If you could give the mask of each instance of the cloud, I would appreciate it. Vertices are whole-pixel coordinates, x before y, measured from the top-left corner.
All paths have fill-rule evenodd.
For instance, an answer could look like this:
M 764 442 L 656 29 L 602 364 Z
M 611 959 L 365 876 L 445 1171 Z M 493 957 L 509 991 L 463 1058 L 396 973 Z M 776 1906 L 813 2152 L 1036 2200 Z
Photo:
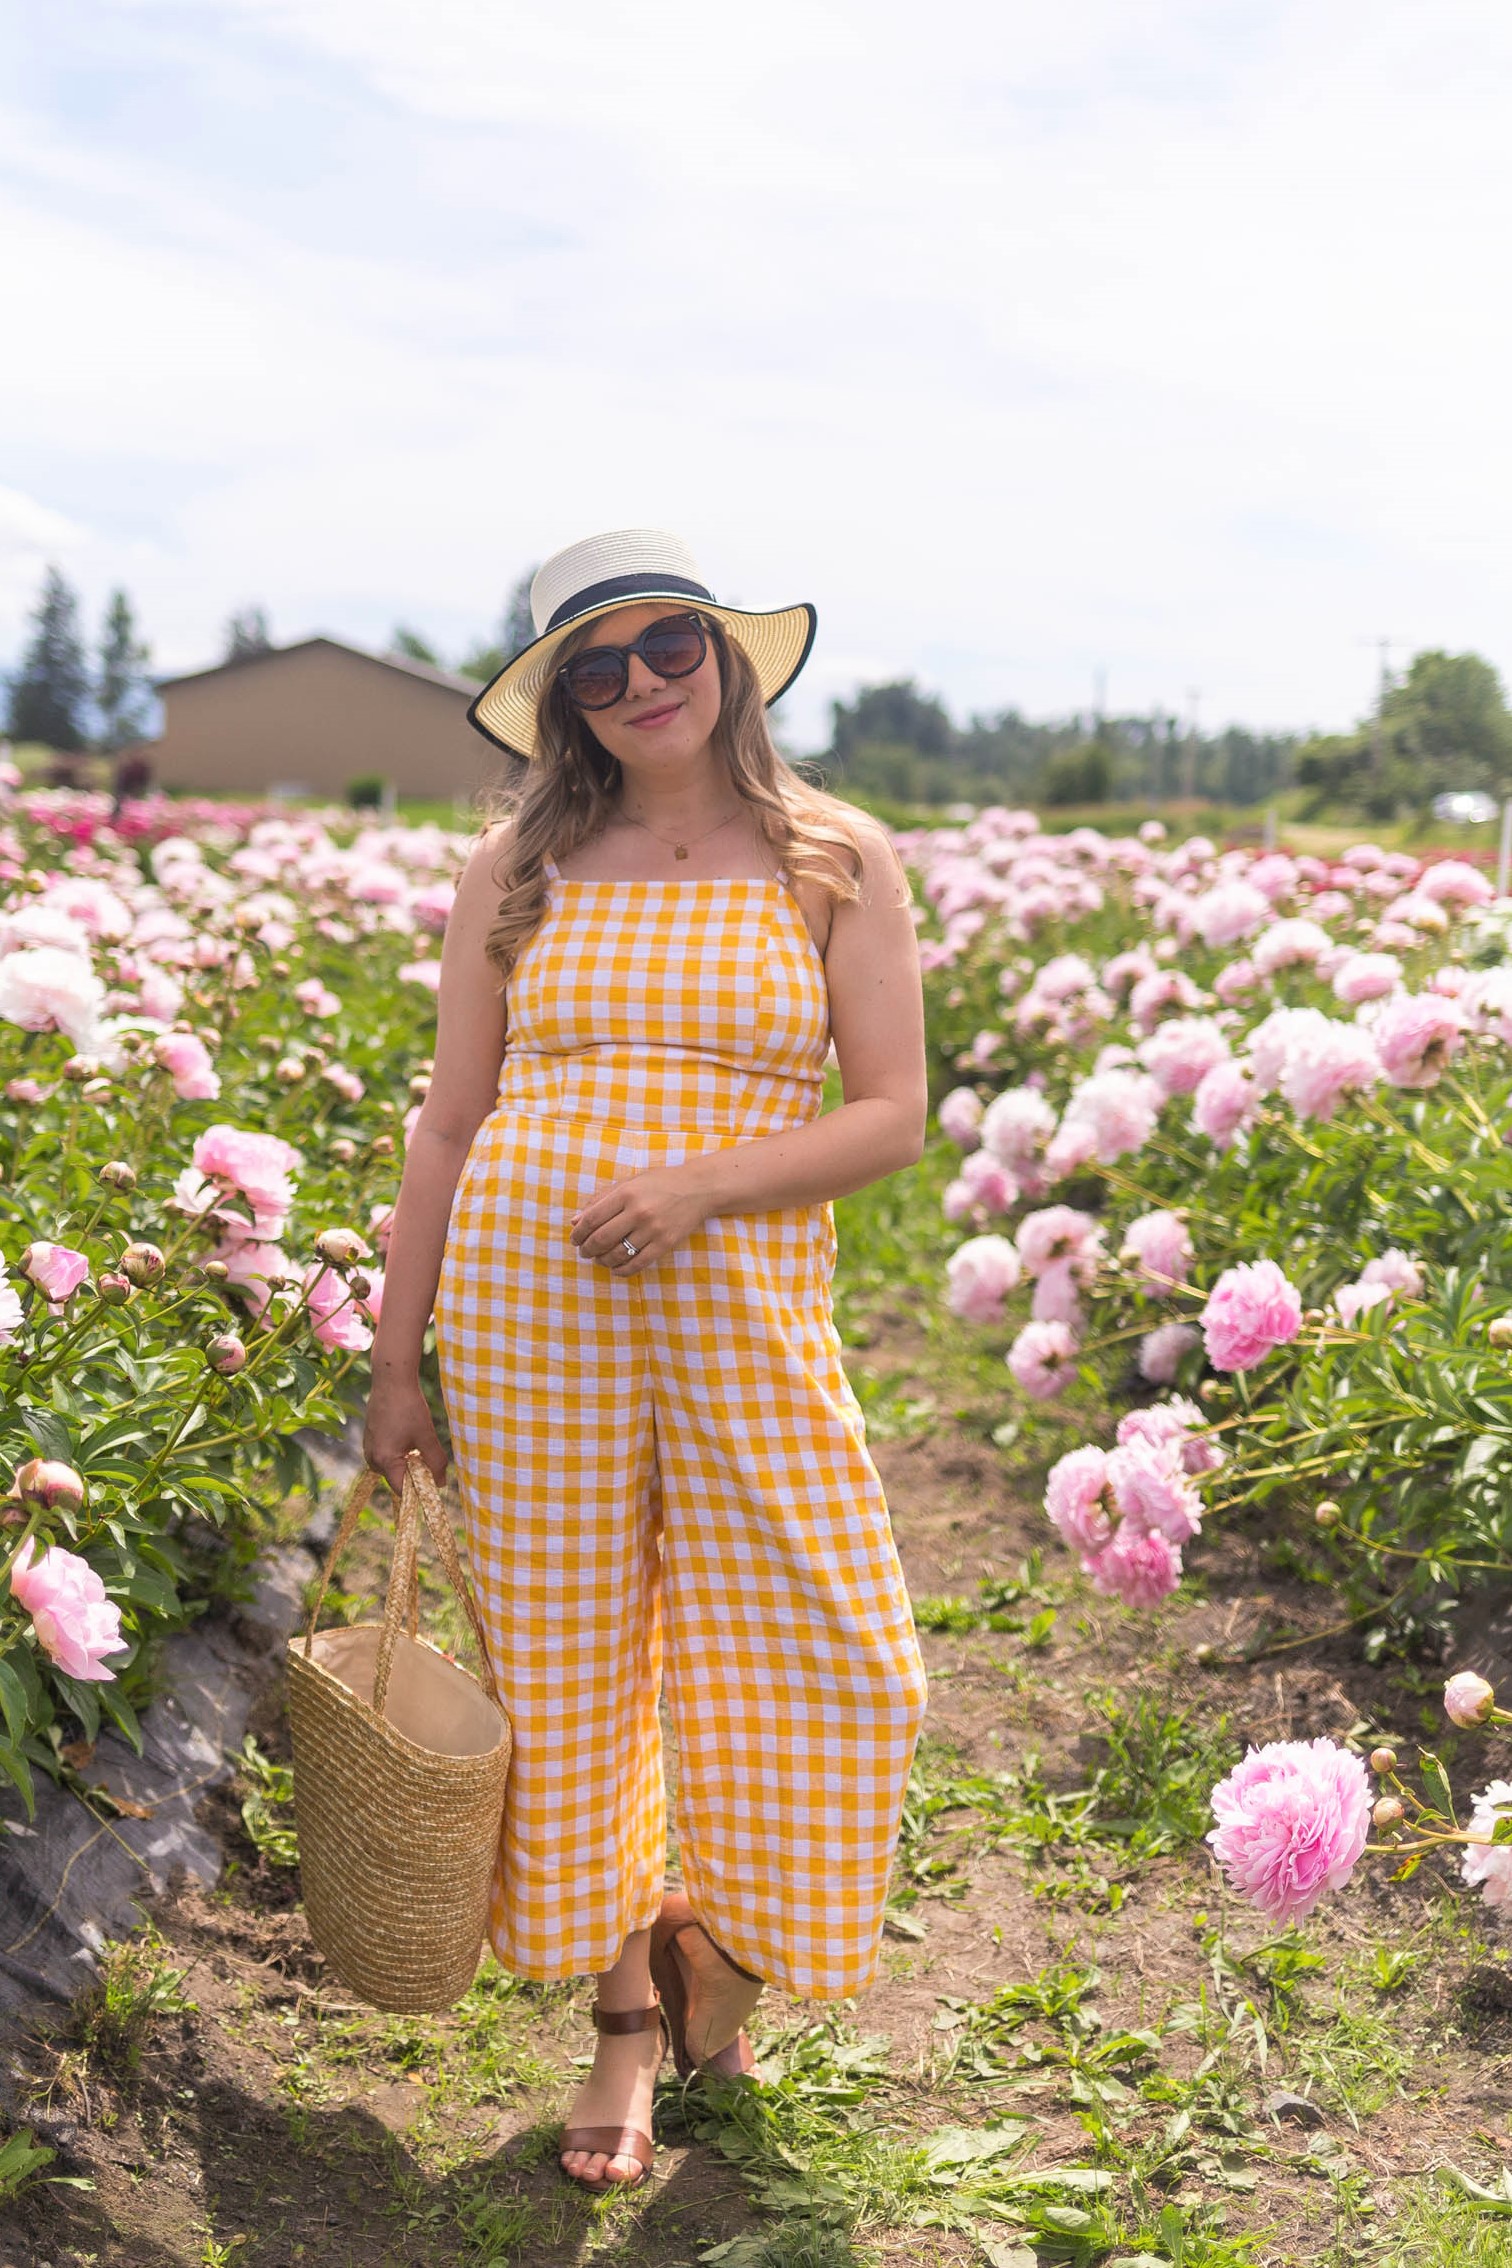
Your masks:
M 1476 6 L 1175 0 L 1059 10 L 955 0 L 925 21 L 895 0 L 770 1 L 758 20 L 677 0 L 637 13 L 601 0 L 489 10 L 450 0 L 90 0 L 34 39 L 30 74 L 0 132 L 0 287 L 10 308 L 63 299 L 76 316 L 63 350 L 10 355 L 0 373 L 0 425 L 29 439 L 46 476 L 17 482 L 72 527 L 67 563 L 96 601 L 127 578 L 167 667 L 206 658 L 232 605 L 260 597 L 284 636 L 323 626 L 374 643 L 402 618 L 456 648 L 484 627 L 519 568 L 592 528 L 645 520 L 685 530 L 722 595 L 760 605 L 815 599 L 821 644 L 788 705 L 796 743 L 822 739 L 828 700 L 862 675 L 915 673 L 961 709 L 1083 707 L 1102 668 L 1113 707 L 1182 706 L 1198 686 L 1207 719 L 1341 724 L 1369 699 L 1375 630 L 1510 659 L 1503 403 L 1508 319 L 1496 281 L 1512 176 L 1504 132 L 1512 27 Z M 0 653 L 14 645 L 30 593 L 0 578 Z

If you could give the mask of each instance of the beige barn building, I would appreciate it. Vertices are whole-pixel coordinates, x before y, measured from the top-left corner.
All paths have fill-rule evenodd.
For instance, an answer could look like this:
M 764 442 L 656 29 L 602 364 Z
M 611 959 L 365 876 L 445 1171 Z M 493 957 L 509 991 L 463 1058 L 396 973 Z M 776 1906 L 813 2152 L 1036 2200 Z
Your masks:
M 472 796 L 510 762 L 467 723 L 466 711 L 481 687 L 474 681 L 393 656 L 375 654 L 329 637 L 318 636 L 157 682 L 164 713 L 163 735 L 145 750 L 158 785 L 220 794 L 283 792 L 342 799 L 353 780 L 379 776 L 400 795 L 436 799 Z

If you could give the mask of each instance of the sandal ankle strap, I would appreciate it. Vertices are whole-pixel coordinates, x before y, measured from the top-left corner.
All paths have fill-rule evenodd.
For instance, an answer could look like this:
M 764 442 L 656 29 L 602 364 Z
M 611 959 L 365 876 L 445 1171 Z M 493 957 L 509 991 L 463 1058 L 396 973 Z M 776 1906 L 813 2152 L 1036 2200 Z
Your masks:
M 625 2035 L 644 2032 L 659 2028 L 662 2021 L 662 2010 L 659 2002 L 641 2010 L 619 2011 L 606 2010 L 596 2000 L 591 2011 L 593 2024 L 599 2033 L 610 2035 Z

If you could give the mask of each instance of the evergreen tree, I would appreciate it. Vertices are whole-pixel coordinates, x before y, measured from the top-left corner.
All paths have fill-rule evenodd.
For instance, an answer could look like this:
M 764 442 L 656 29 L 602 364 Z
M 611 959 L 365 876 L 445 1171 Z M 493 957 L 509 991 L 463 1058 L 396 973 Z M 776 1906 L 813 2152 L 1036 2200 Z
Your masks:
M 225 659 L 229 662 L 272 650 L 272 644 L 266 613 L 262 606 L 247 606 L 237 611 L 227 622 Z
M 110 596 L 99 651 L 99 675 L 95 695 L 100 727 L 98 746 L 111 754 L 146 737 L 150 724 L 151 687 L 145 669 L 151 654 L 147 644 L 138 641 L 133 613 L 126 591 L 118 589 Z
M 391 638 L 389 651 L 396 656 L 432 667 L 439 668 L 444 666 L 435 650 L 416 632 L 401 624 L 396 626 Z
M 37 741 L 60 752 L 78 752 L 86 746 L 89 675 L 79 629 L 78 599 L 60 572 L 49 566 L 33 618 L 34 636 L 10 685 L 9 732 L 18 741 Z

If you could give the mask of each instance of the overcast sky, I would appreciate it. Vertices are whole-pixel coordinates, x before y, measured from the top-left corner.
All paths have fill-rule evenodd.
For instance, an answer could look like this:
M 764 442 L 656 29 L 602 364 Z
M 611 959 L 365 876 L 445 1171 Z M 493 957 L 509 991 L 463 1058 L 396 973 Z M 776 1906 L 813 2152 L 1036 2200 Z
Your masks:
M 962 713 L 1014 704 L 1037 715 L 1090 707 L 1099 671 L 1113 710 L 1164 708 L 1273 727 L 1347 724 L 1371 697 L 1375 636 L 1482 651 L 1512 675 L 1512 382 L 1506 249 L 1512 210 L 1512 17 L 1486 0 L 849 0 L 646 0 L 59 0 L 0 0 L 0 661 L 14 658 L 47 560 L 80 585 L 93 619 L 113 583 L 130 589 L 163 670 L 214 660 L 230 610 L 260 600 L 280 642 L 319 629 L 378 645 L 404 620 L 454 655 L 489 627 L 519 570 L 589 531 L 646 521 L 683 532 L 722 598 L 758 605 L 816 601 L 820 643 L 788 711 L 798 747 L 823 741 L 828 699 L 862 681 L 911 673 Z

